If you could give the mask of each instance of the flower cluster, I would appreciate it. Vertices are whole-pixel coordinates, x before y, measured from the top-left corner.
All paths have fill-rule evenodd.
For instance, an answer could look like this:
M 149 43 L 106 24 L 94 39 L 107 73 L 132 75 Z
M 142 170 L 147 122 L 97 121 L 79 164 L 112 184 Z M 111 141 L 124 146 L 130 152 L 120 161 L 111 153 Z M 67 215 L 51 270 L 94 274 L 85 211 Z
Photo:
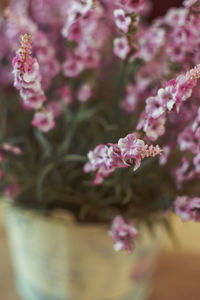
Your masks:
M 55 127 L 55 123 L 51 112 L 45 111 L 43 104 L 46 100 L 46 97 L 43 90 L 41 86 L 41 76 L 38 63 L 36 59 L 31 56 L 31 38 L 29 34 L 24 34 L 21 39 L 21 46 L 17 52 L 15 57 L 13 60 L 13 64 L 14 84 L 15 88 L 19 90 L 21 98 L 22 98 L 24 107 L 28 108 L 32 108 L 36 110 L 44 110 L 35 113 L 32 123 L 33 126 L 38 127 L 42 131 L 47 132 Z
M 192 220 L 196 221 L 200 221 L 200 198 L 198 197 L 188 198 L 190 197 L 184 196 L 178 196 L 175 201 L 174 203 L 175 209 L 176 214 L 180 216 L 183 222 L 184 221 Z
M 192 91 L 196 84 L 197 80 L 200 76 L 200 65 L 199 64 L 185 74 L 187 75 L 180 75 L 175 79 L 171 80 L 167 82 L 166 87 L 158 90 L 157 94 L 146 99 L 145 113 L 142 114 L 142 119 L 139 123 L 137 128 L 138 130 L 143 129 L 149 139 L 154 140 L 165 133 L 165 127 L 164 127 L 166 120 L 166 114 L 173 111 L 179 112 L 182 103 L 191 97 Z
M 113 221 L 112 226 L 110 233 L 110 234 L 112 238 L 115 243 L 114 246 L 114 250 L 117 251 L 123 250 L 127 251 L 127 253 L 131 254 L 134 248 L 134 241 L 137 236 L 138 232 L 135 227 L 131 224 L 127 224 L 121 216 L 116 216 Z
M 119 139 L 118 144 L 98 145 L 94 150 L 89 152 L 88 155 L 89 162 L 85 163 L 84 170 L 86 173 L 92 171 L 97 171 L 96 176 L 94 183 L 98 184 L 102 183 L 104 178 L 110 175 L 115 169 L 120 168 L 126 168 L 133 165 L 135 171 L 139 168 L 142 160 L 147 157 L 154 157 L 157 155 L 161 155 L 162 151 L 158 145 L 154 147 L 153 145 L 147 146 L 142 139 L 137 139 L 135 132 L 131 134 L 129 134 L 124 138 Z
M 200 221 L 198 183 L 200 179 L 200 85 L 197 81 L 200 77 L 200 0 L 184 0 L 182 6 L 170 8 L 165 15 L 153 19 L 145 17 L 150 13 L 151 2 L 147 0 L 34 0 L 8 0 L 8 5 L 0 19 L 0 85 L 3 94 L 0 104 L 0 188 L 8 195 L 15 195 L 21 187 L 20 198 L 15 197 L 16 202 L 24 204 L 24 199 L 32 199 L 29 207 L 46 208 L 60 207 L 69 208 L 76 216 L 77 220 L 110 221 L 112 214 L 119 215 L 114 219 L 111 235 L 115 243 L 115 249 L 132 252 L 137 231 L 132 225 L 124 221 L 132 218 L 143 221 L 147 223 L 153 218 L 149 212 L 153 212 L 153 216 L 170 207 L 184 220 Z M 124 169 L 115 176 L 109 176 L 118 168 Z M 16 88 L 19 92 L 21 101 L 16 100 Z M 151 202 L 145 196 L 150 194 L 154 195 Z M 106 212 L 98 209 L 101 202 Z M 130 173 L 129 167 L 139 171 Z M 11 86 L 14 74 L 14 90 Z M 93 186 L 93 177 L 91 173 L 96 173 Z M 21 39 L 20 49 L 18 45 L 20 35 Z M 9 60 L 14 57 L 12 66 Z M 80 201 L 80 194 L 85 196 Z M 160 159 L 153 159 L 156 155 Z M 156 141 L 157 145 L 152 145 Z

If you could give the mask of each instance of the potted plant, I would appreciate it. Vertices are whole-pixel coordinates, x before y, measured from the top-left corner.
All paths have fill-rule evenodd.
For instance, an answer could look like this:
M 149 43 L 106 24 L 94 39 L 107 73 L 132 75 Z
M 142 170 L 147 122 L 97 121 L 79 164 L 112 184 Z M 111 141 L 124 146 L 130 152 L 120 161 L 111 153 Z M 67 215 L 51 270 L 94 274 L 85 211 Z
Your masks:
M 2 98 L 0 104 L 0 162 L 1 192 L 9 207 L 6 213 L 6 220 L 15 270 L 17 286 L 22 297 L 29 300 L 58 299 L 83 300 L 130 299 L 140 299 L 145 293 L 147 268 L 151 263 L 157 243 L 156 238 L 151 242 L 150 234 L 157 236 L 158 228 L 169 228 L 166 214 L 175 212 L 184 220 L 192 219 L 198 222 L 200 200 L 198 192 L 199 169 L 199 86 L 197 81 L 200 76 L 199 55 L 200 35 L 199 1 L 186 0 L 181 8 L 172 8 L 163 16 L 153 20 L 151 24 L 145 21 L 151 6 L 150 2 L 141 0 L 95 1 L 89 0 L 25 1 L 10 2 L 1 19 L 1 45 L 0 58 Z M 112 239 L 115 251 L 126 250 L 116 254 L 113 250 Z M 135 255 L 129 256 L 125 252 L 131 253 L 134 249 Z M 108 225 L 112 222 L 111 228 L 108 235 Z M 133 279 L 138 280 L 134 286 Z M 133 268 L 132 260 L 136 261 Z

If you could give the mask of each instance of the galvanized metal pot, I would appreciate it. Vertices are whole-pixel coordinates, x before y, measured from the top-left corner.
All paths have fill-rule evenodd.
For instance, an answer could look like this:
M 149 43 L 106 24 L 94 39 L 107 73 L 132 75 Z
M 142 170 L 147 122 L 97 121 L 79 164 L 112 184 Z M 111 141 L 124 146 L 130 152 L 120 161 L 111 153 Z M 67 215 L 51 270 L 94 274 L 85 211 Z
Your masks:
M 55 216 L 50 218 L 33 213 L 11 207 L 6 210 L 6 224 L 16 280 L 16 287 L 23 300 L 135 300 L 144 299 L 147 291 L 149 275 L 149 270 L 156 252 L 158 243 L 146 236 L 139 242 L 133 255 L 129 255 L 123 252 L 117 253 L 113 252 L 112 242 L 106 227 L 97 225 L 81 225 L 74 222 L 67 216 L 63 218 L 63 213 L 59 213 Z

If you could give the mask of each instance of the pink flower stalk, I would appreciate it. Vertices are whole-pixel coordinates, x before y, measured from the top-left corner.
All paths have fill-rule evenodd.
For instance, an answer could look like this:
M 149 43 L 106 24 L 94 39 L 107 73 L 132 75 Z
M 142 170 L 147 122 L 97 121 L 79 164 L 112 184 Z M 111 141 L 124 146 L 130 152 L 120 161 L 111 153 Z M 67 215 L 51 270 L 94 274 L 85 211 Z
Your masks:
M 55 126 L 54 116 L 52 112 L 50 111 L 47 111 L 43 112 L 36 112 L 34 115 L 34 119 L 32 121 L 32 125 L 37 128 L 46 133 L 47 132 L 54 128 Z
M 88 155 L 89 162 L 86 163 L 83 170 L 87 173 L 93 171 L 97 171 L 96 176 L 94 183 L 99 184 L 103 182 L 104 178 L 110 175 L 115 169 L 120 168 L 126 168 L 130 166 L 134 165 L 134 171 L 140 167 L 141 161 L 145 158 L 150 157 L 154 157 L 157 155 L 161 155 L 162 151 L 158 145 L 155 148 L 152 144 L 151 146 L 145 145 L 144 141 L 136 137 L 135 133 L 127 135 L 125 138 L 121 138 L 118 142 L 118 144 L 98 145 L 94 150 L 89 152 Z
M 25 33 L 21 38 L 21 47 L 17 52 L 15 58 L 14 57 L 13 62 L 14 86 L 20 90 L 20 94 L 24 103 L 33 108 L 37 109 L 41 108 L 42 105 L 46 98 L 43 91 L 41 87 L 41 77 L 38 63 L 36 59 L 32 58 L 31 53 L 31 36 Z
M 46 112 L 43 106 L 43 102 L 47 100 L 46 99 L 44 92 L 41 86 L 41 77 L 38 63 L 36 59 L 31 56 L 31 36 L 28 34 L 24 34 L 21 38 L 21 47 L 17 52 L 15 57 L 13 60 L 14 86 L 20 90 L 20 94 L 24 103 L 24 106 L 28 108 L 43 109 L 43 111 L 35 113 L 34 118 L 32 125 L 36 127 L 45 132 L 49 131 L 55 127 L 55 123 L 54 121 L 52 112 Z
M 159 89 L 156 96 L 147 98 L 146 100 L 145 115 L 143 115 L 143 121 L 138 124 L 137 129 L 141 129 L 143 127 L 144 132 L 146 132 L 147 137 L 152 140 L 156 140 L 157 138 L 165 133 L 164 125 L 165 123 L 165 117 L 166 113 L 173 111 L 179 112 L 181 106 L 183 102 L 190 98 L 192 91 L 196 84 L 199 77 L 200 79 L 200 65 L 199 64 L 185 74 L 187 75 L 180 75 L 175 80 L 171 80 L 167 83 L 165 88 Z M 162 125 L 162 127 L 155 125 L 155 119 L 158 124 Z M 152 132 L 152 127 L 157 129 Z
M 116 216 L 113 221 L 111 229 L 110 234 L 114 242 L 115 242 L 114 246 L 114 250 L 117 251 L 123 250 L 127 251 L 127 253 L 131 254 L 133 251 L 134 247 L 134 243 L 136 236 L 137 238 L 138 233 L 137 229 L 131 224 L 127 224 L 121 216 Z

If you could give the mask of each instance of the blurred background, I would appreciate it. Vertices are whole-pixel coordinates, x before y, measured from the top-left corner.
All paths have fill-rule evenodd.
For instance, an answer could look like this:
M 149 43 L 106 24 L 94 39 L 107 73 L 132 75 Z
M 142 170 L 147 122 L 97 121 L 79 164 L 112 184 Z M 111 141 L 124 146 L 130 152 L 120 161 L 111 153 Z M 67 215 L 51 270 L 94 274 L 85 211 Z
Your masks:
M 163 236 L 162 246 L 157 261 L 156 267 L 152 281 L 152 290 L 150 298 L 147 300 L 196 300 L 200 299 L 200 286 L 199 282 L 200 272 L 200 225 L 194 222 L 183 223 L 178 217 L 173 217 L 172 221 L 174 230 L 174 235 L 173 239 L 167 235 Z M 7 241 L 2 220 L 3 218 L 3 213 L 1 209 L 0 238 L 0 300 L 20 300 L 15 291 L 13 278 L 13 274 L 9 256 Z M 153 0 L 154 4 L 150 18 L 152 19 L 157 16 L 164 14 L 167 9 L 172 6 L 179 6 L 182 1 L 180 0 L 167 0 L 163 1 L 159 0 Z M 0 9 L 2 10 L 6 5 L 6 0 L 0 0 Z

